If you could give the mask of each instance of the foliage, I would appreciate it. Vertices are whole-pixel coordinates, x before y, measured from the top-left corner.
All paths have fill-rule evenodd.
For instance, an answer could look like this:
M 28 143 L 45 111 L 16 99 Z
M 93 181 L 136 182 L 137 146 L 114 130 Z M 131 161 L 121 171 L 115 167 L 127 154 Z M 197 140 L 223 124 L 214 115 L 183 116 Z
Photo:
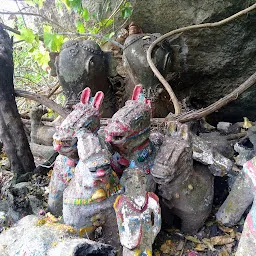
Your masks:
M 104 0 L 105 5 L 102 11 L 97 13 L 92 13 L 86 8 L 82 6 L 82 0 L 55 0 L 53 7 L 57 10 L 60 17 L 67 11 L 74 19 L 74 25 L 75 29 L 71 31 L 63 31 L 60 23 L 59 30 L 56 23 L 52 22 L 50 18 L 40 14 L 40 10 L 44 7 L 46 0 L 24 0 L 28 5 L 22 12 L 36 13 L 37 17 L 29 16 L 29 21 L 25 23 L 26 18 L 26 14 L 20 15 L 16 15 L 8 21 L 8 25 L 13 27 L 20 32 L 20 35 L 14 33 L 14 37 L 20 42 L 14 45 L 14 56 L 15 70 L 14 79 L 15 87 L 47 95 L 56 83 L 57 79 L 49 76 L 47 72 L 49 59 L 49 52 L 59 52 L 64 42 L 74 37 L 85 36 L 85 33 L 96 34 L 102 37 L 102 41 L 96 41 L 99 43 L 111 38 L 115 35 L 114 27 L 115 19 L 128 19 L 132 13 L 132 7 L 131 3 L 125 0 L 121 0 L 115 9 L 111 12 L 110 8 L 111 0 Z M 28 106 L 32 104 L 29 99 L 18 98 L 18 106 L 22 112 L 27 112 Z M 59 103 L 63 103 L 63 93 L 52 97 Z
M 115 35 L 115 32 L 110 29 L 107 31 L 106 29 L 110 27 L 114 22 L 115 15 L 119 13 L 120 16 L 124 19 L 129 18 L 132 13 L 132 6 L 130 2 L 124 1 L 122 0 L 120 4 L 116 10 L 108 17 L 102 17 L 100 20 L 98 15 L 94 13 L 90 13 L 87 8 L 82 6 L 82 0 L 55 0 L 55 6 L 61 16 L 64 7 L 70 12 L 74 12 L 76 17 L 75 21 L 76 31 L 71 31 L 69 32 L 84 34 L 82 33 L 96 34 L 100 34 L 104 40 L 109 39 Z M 53 25 L 49 22 L 45 22 L 43 25 L 43 36 L 44 47 L 48 50 L 42 52 L 42 46 L 39 52 L 40 44 L 38 33 L 29 28 L 23 27 L 19 30 L 21 34 L 16 36 L 19 40 L 23 40 L 31 46 L 29 51 L 34 58 L 38 63 L 38 64 L 44 68 L 46 68 L 49 58 L 47 51 L 59 52 L 63 43 L 70 38 L 65 35 L 61 34 L 57 32 L 53 32 Z M 45 0 L 25 0 L 30 5 L 38 8 L 42 8 Z M 110 1 L 105 9 L 106 13 L 109 11 L 109 7 Z

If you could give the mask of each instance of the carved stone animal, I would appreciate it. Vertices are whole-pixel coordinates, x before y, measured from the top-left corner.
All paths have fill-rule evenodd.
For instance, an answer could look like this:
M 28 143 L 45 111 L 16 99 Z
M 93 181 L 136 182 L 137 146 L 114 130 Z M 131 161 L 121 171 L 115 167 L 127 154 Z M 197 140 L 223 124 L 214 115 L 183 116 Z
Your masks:
M 156 185 L 150 172 L 155 158 L 156 150 L 154 144 L 149 140 L 150 132 L 150 128 L 151 106 L 150 101 L 145 98 L 142 92 L 142 86 L 140 85 L 135 87 L 132 98 L 133 99 L 126 102 L 125 106 L 118 110 L 111 119 L 105 129 L 105 135 L 107 140 L 118 154 L 113 156 L 112 163 L 114 170 L 119 170 L 120 177 L 124 169 L 130 165 L 130 161 L 134 161 L 136 166 L 145 172 L 147 179 L 147 191 L 155 192 Z
M 152 104 L 153 116 L 156 117 L 165 117 L 171 110 L 171 104 L 169 104 L 169 95 L 163 87 L 159 80 L 156 78 L 147 61 L 146 57 L 146 53 L 151 43 L 161 36 L 160 34 L 150 34 L 134 33 L 130 33 L 129 37 L 125 41 L 124 46 L 124 50 L 123 54 L 124 64 L 129 75 L 131 81 L 126 88 L 126 93 L 129 99 L 131 96 L 134 88 L 136 84 L 142 84 L 144 94 L 147 99 L 151 100 Z M 166 77 L 171 70 L 173 66 L 173 54 L 172 50 L 170 46 L 167 42 L 163 42 L 159 47 L 157 47 L 153 54 L 153 58 L 156 64 L 156 66 L 163 76 Z M 134 29 L 134 26 L 131 27 Z
M 97 43 L 91 40 L 75 40 L 64 43 L 60 53 L 56 60 L 56 64 L 58 77 L 67 101 L 66 103 L 67 107 L 70 107 L 78 102 L 82 91 L 85 87 L 90 86 L 93 95 L 98 91 L 102 91 L 105 95 L 105 100 L 103 104 L 104 112 L 102 117 L 111 117 L 115 111 L 115 97 L 113 97 L 113 92 L 108 82 L 108 66 L 107 55 L 101 49 Z
M 146 191 L 146 180 L 145 173 L 139 169 L 130 167 L 126 171 L 126 190 L 124 195 L 119 195 L 116 200 L 114 206 L 116 212 L 117 222 L 118 223 L 120 239 L 123 246 L 123 256 L 144 255 L 152 255 L 152 245 L 161 228 L 161 211 L 158 198 L 154 193 Z
M 103 100 L 104 94 L 101 92 L 97 92 L 91 103 L 90 101 L 91 91 L 88 87 L 82 91 L 81 100 L 78 104 L 76 104 L 74 109 L 67 117 L 57 129 L 53 137 L 54 139 L 54 146 L 55 150 L 59 152 L 60 155 L 56 159 L 51 178 L 49 186 L 49 191 L 48 208 L 53 214 L 58 215 L 62 215 L 63 195 L 63 191 L 68 185 L 73 176 L 74 170 L 79 158 L 77 151 L 77 138 L 73 135 L 81 128 L 85 129 L 89 132 L 94 133 L 99 129 L 100 123 L 99 117 L 100 113 L 100 108 Z
M 103 141 L 96 135 L 81 129 L 76 134 L 78 141 L 78 149 L 79 161 L 75 169 L 74 176 L 63 194 L 63 218 L 65 223 L 73 226 L 79 231 L 81 236 L 86 233 L 93 239 L 95 236 L 96 229 L 103 227 L 104 241 L 113 245 L 118 245 L 119 242 L 117 228 L 113 206 L 113 204 L 117 194 L 121 188 L 119 184 L 119 180 L 117 176 L 110 166 L 110 159 L 111 155 L 105 146 Z
M 213 177 L 207 168 L 201 165 L 193 166 L 192 150 L 191 141 L 187 125 L 176 123 L 172 123 L 170 126 L 171 131 L 169 135 L 166 135 L 162 145 L 155 158 L 154 164 L 151 172 L 155 180 L 158 184 L 158 188 L 159 194 L 162 198 L 165 205 L 170 209 L 172 213 L 178 216 L 182 222 L 182 231 L 189 233 L 194 233 L 201 227 L 211 211 L 214 191 L 213 186 Z

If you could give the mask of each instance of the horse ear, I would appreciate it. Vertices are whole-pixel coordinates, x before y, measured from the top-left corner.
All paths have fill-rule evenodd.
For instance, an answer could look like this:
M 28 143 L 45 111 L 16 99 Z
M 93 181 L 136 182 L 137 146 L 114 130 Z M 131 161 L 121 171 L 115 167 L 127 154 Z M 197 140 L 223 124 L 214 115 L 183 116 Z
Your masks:
M 140 84 L 138 85 L 136 85 L 133 91 L 132 100 L 138 100 L 139 96 L 142 91 L 142 85 Z
M 178 132 L 179 136 L 185 140 L 189 140 L 189 129 L 187 124 L 181 124 Z
M 80 99 L 81 103 L 86 104 L 90 103 L 89 102 L 91 91 L 89 87 L 86 87 L 82 92 L 81 97 Z
M 93 105 L 96 109 L 100 109 L 102 103 L 104 98 L 104 93 L 102 91 L 98 91 L 100 92 L 97 92 L 95 96 L 92 105 L 93 103 Z

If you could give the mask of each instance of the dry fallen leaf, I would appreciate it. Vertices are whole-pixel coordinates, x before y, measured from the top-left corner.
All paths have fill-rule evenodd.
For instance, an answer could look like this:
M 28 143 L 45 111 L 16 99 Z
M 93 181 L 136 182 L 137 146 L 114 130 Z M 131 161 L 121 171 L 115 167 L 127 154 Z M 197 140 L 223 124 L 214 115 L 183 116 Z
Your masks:
M 173 244 L 171 240 L 166 240 L 164 244 L 161 245 L 160 249 L 162 252 L 167 254 L 172 252 L 173 248 Z
M 229 254 L 224 248 L 219 254 L 218 252 L 218 256 L 229 256 Z
M 228 227 L 223 226 L 219 226 L 219 229 L 226 233 L 230 233 L 233 232 L 233 229 Z
M 213 245 L 210 240 L 211 239 L 204 238 L 203 240 L 202 238 L 202 242 L 212 251 L 215 251 L 215 249 Z
M 240 240 L 242 234 L 239 232 L 237 232 L 236 235 L 236 239 L 239 240 Z
M 195 248 L 194 248 L 196 251 L 203 252 L 206 248 L 207 250 L 207 246 L 204 244 L 197 244 Z
M 155 251 L 154 254 L 156 256 L 161 256 L 161 253 L 159 251 Z
M 185 242 L 181 240 L 178 245 L 177 244 L 176 250 L 179 251 L 183 250 L 185 243 Z
M 210 238 L 210 241 L 212 245 L 223 245 L 231 243 L 235 240 L 229 236 L 225 235 L 226 236 L 217 236 Z
M 251 121 L 248 121 L 250 120 L 246 117 L 244 117 L 244 121 L 243 126 L 244 129 L 248 129 L 248 128 L 252 127 L 252 125 Z
M 196 243 L 201 243 L 201 242 L 197 237 L 189 236 L 184 237 L 189 241 Z

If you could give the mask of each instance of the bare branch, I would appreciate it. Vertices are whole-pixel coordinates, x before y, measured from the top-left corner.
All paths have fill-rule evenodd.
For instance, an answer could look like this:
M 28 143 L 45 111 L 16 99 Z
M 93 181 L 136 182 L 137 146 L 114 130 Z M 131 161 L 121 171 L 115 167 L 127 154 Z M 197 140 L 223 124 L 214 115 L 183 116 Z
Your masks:
M 229 17 L 220 21 L 212 23 L 207 23 L 203 24 L 193 25 L 177 29 L 169 32 L 160 37 L 151 44 L 147 52 L 147 60 L 152 70 L 157 77 L 164 86 L 167 91 L 169 94 L 173 103 L 175 110 L 175 115 L 177 115 L 181 113 L 181 108 L 179 104 L 178 100 L 171 87 L 161 74 L 157 69 L 152 60 L 152 52 L 155 46 L 162 41 L 167 38 L 176 34 L 181 33 L 187 31 L 195 30 L 203 28 L 211 28 L 221 26 L 255 9 L 256 9 L 256 4 L 253 4 L 253 5 Z
M 77 33 L 71 32 L 59 32 L 56 34 L 61 35 L 77 36 L 84 37 L 91 37 L 89 36 L 101 39 L 103 38 L 104 40 L 108 41 L 122 49 L 124 49 L 124 46 L 116 41 L 105 37 L 106 36 L 98 34 L 84 33 L 79 33 L 75 32 Z
M 220 99 L 216 102 L 212 104 L 205 108 L 191 112 L 182 114 L 178 116 L 176 116 L 177 121 L 182 122 L 182 123 L 187 122 L 191 120 L 196 120 L 206 116 L 214 112 L 230 102 L 236 100 L 240 94 L 241 94 L 246 90 L 256 83 L 256 72 L 252 75 L 243 83 L 237 88 L 233 91 L 224 97 Z
M 21 32 L 6 25 L 2 23 L 0 23 L 0 28 L 2 25 L 3 28 L 9 31 L 15 33 L 13 34 L 21 35 Z M 43 42 L 44 42 L 44 40 L 42 36 L 39 36 L 39 40 Z
M 54 24 L 59 27 L 63 29 L 64 29 L 61 25 L 52 20 L 51 20 L 48 18 L 40 14 L 35 13 L 23 12 L 14 12 L 4 11 L 0 11 L 0 14 L 21 15 L 34 16 L 39 17 L 43 19 L 49 23 Z
M 69 114 L 68 110 L 64 109 L 63 107 L 51 100 L 44 96 L 23 90 L 15 89 L 15 96 L 22 97 L 33 100 L 51 109 L 57 113 L 64 118 Z

